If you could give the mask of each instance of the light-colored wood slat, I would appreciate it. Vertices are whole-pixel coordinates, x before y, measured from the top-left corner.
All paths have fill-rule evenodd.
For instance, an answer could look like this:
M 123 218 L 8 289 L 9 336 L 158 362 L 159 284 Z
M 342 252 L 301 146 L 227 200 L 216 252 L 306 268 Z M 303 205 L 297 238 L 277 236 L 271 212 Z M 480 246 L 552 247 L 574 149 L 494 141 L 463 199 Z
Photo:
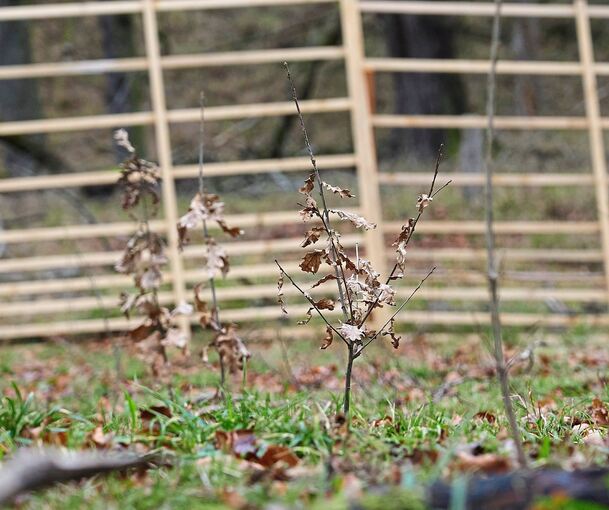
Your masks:
M 525 172 L 521 173 L 494 173 L 493 178 L 493 184 L 499 186 L 537 187 L 548 186 L 591 186 L 595 184 L 594 176 L 590 173 L 535 173 Z M 421 172 L 412 173 L 408 172 L 402 172 L 396 173 L 384 172 L 379 175 L 379 183 L 387 185 L 428 185 L 430 178 L 429 173 Z M 452 181 L 450 187 L 484 185 L 484 175 L 478 173 L 464 172 L 441 173 L 443 179 Z
M 210 177 L 280 172 L 286 172 L 307 171 L 311 169 L 311 163 L 309 157 L 295 157 L 293 158 L 270 159 L 243 161 L 220 163 L 206 163 L 205 168 L 205 173 L 206 177 Z M 335 169 L 342 168 L 346 169 L 353 168 L 356 162 L 356 157 L 352 154 L 338 154 L 336 155 L 326 155 L 316 156 L 316 160 L 317 164 L 320 169 Z M 179 179 L 188 178 L 195 178 L 198 174 L 198 165 L 184 165 L 175 167 L 174 174 L 175 178 Z
M 58 227 L 52 227 L 21 229 L 11 229 L 0 231 L 0 243 L 10 244 L 21 243 L 42 242 L 56 240 L 68 240 L 116 236 L 124 236 L 132 234 L 136 227 L 133 222 L 116 222 L 118 223 L 103 224 L 69 225 Z M 152 220 L 150 224 L 151 229 L 155 231 L 161 232 L 166 230 L 166 225 L 164 221 L 160 220 Z
M 495 230 L 497 234 L 569 234 L 574 235 L 599 234 L 599 226 L 598 222 L 569 222 L 533 221 L 529 222 L 521 221 L 510 221 L 506 222 L 495 222 Z M 417 232 L 424 234 L 484 234 L 484 223 L 481 221 L 426 221 L 417 226 Z M 385 232 L 399 232 L 403 223 L 397 222 L 385 222 Z
M 154 128 L 158 161 L 162 179 L 161 193 L 162 197 L 161 205 L 166 223 L 167 253 L 172 280 L 172 289 L 175 303 L 186 303 L 186 284 L 184 280 L 184 262 L 181 255 L 179 235 L 176 228 L 179 215 L 173 170 L 172 150 L 169 129 L 169 124 L 163 73 L 160 60 L 161 54 L 155 5 L 155 0 L 143 0 L 143 10 L 142 14 L 145 48 L 148 61 L 148 72 L 152 109 L 154 113 Z M 190 339 L 190 323 L 181 316 L 176 321 L 184 334 Z
M 308 61 L 316 61 L 339 60 L 345 58 L 345 52 L 343 48 L 338 46 L 321 46 L 317 47 L 288 48 L 209 53 L 189 55 L 170 55 L 162 57 L 161 62 L 164 70 L 192 68 L 203 68 L 223 66 L 248 65 L 274 63 Z
M 490 62 L 486 60 L 442 59 L 368 58 L 365 62 L 365 67 L 368 71 L 379 72 L 441 73 L 474 74 L 488 74 L 490 67 Z M 581 73 L 581 66 L 579 62 L 537 61 L 506 61 L 502 60 L 497 63 L 497 74 L 546 75 L 554 76 L 559 75 L 576 76 Z
M 371 118 L 370 91 L 368 90 L 364 67 L 364 39 L 362 21 L 356 0 L 340 0 L 339 7 L 343 43 L 347 51 L 345 63 L 348 93 L 353 102 L 353 108 L 351 112 L 351 131 L 354 149 L 357 159 L 357 176 L 361 211 L 367 219 L 378 225 L 378 229 L 372 229 L 365 232 L 366 255 L 375 269 L 383 276 L 388 274 L 384 248 L 382 224 L 383 220 L 374 134 Z M 388 317 L 386 309 L 382 309 L 372 319 L 371 327 L 379 327 Z
M 16 324 L 0 326 L 0 340 L 7 342 L 30 338 L 77 335 L 82 334 L 88 334 L 105 333 L 107 328 L 110 332 L 123 332 L 137 326 L 136 320 L 130 321 L 124 318 L 118 318 L 116 319 L 110 319 L 106 322 L 100 319 L 78 320 L 54 322 L 47 322 L 20 324 Z
M 41 133 L 70 132 L 94 129 L 111 129 L 121 126 L 125 127 L 151 125 L 154 121 L 154 116 L 152 112 L 137 112 L 135 113 L 127 113 L 59 118 L 4 122 L 0 124 L 0 136 L 10 136 Z
M 24 257 L 8 259 L 0 259 L 0 273 L 31 271 L 43 270 L 57 268 L 63 268 L 107 266 L 113 266 L 122 254 L 118 250 L 114 252 L 89 252 L 78 254 L 47 256 Z M 223 245 L 230 256 L 286 252 L 287 253 L 301 250 L 300 245 L 302 238 L 291 238 L 230 242 Z M 200 246 L 187 246 L 184 250 L 183 255 L 185 259 L 200 258 L 205 252 L 205 248 Z M 345 247 L 353 247 L 356 242 L 362 242 L 362 235 L 344 235 L 340 240 Z
M 36 300 L 36 307 L 31 306 L 31 301 L 18 301 L 0 304 L 0 317 L 27 316 L 31 317 L 35 316 L 59 313 L 73 313 L 104 309 L 108 311 L 112 311 L 117 312 L 119 299 L 118 296 L 93 296 L 59 299 L 40 299 Z M 160 304 L 167 305 L 175 302 L 174 294 L 170 292 L 160 292 L 158 295 Z
M 322 61 L 343 59 L 345 54 L 344 48 L 336 46 L 289 48 L 194 54 L 187 54 L 169 55 L 161 57 L 161 65 L 163 69 L 168 70 L 225 66 L 248 65 L 282 62 L 287 60 L 291 62 L 302 61 Z M 134 57 L 118 59 L 102 59 L 78 61 L 42 63 L 33 64 L 0 66 L 0 80 L 32 78 L 42 78 L 84 75 L 95 75 L 114 72 L 129 72 L 146 71 L 149 66 L 145 57 Z
M 483 128 L 486 124 L 486 117 L 481 115 L 404 115 L 383 114 L 373 116 L 373 125 L 378 128 L 440 128 L 473 129 Z M 542 117 L 524 116 L 520 117 L 514 116 L 495 116 L 495 125 L 497 129 L 528 130 L 554 130 L 587 129 L 587 119 L 580 117 L 566 117 L 552 116 Z
M 509 249 L 498 247 L 496 252 L 502 261 L 521 261 L 554 262 L 591 263 L 602 262 L 603 255 L 601 250 L 581 249 L 566 250 L 562 249 Z M 442 261 L 486 261 L 486 250 L 482 249 L 452 248 L 420 249 L 414 247 L 407 253 L 410 261 Z M 388 253 L 392 258 L 394 254 Z
M 78 292 L 90 292 L 94 290 L 128 288 L 131 284 L 131 279 L 127 276 L 111 274 L 89 276 L 9 282 L 0 284 L 0 296 L 13 296 Z M 588 263 L 602 263 L 602 252 L 598 250 L 530 250 L 500 249 L 499 254 L 504 262 L 529 261 Z M 584 283 L 594 286 L 604 284 L 604 276 L 600 273 L 564 271 L 504 271 L 501 276 L 506 281 L 523 282 L 567 282 Z M 484 250 L 455 249 L 418 250 L 414 249 L 408 254 L 410 262 L 428 262 L 445 260 L 456 261 L 473 261 L 484 260 L 486 254 Z M 237 265 L 232 267 L 226 278 L 230 280 L 245 278 L 262 278 L 277 276 L 277 266 L 273 263 L 267 264 Z M 482 283 L 486 281 L 482 271 L 443 269 L 434 273 L 434 280 L 439 282 L 462 283 Z M 207 276 L 203 269 L 185 270 L 185 280 L 190 284 L 195 284 L 206 280 Z M 289 273 L 299 274 L 299 261 L 282 261 L 282 265 Z M 425 275 L 416 271 L 411 271 L 408 275 L 415 279 Z M 163 281 L 171 282 L 171 274 L 163 274 Z M 393 260 L 389 252 L 389 259 Z
M 137 227 L 131 222 L 117 222 L 108 224 L 80 225 L 23 229 L 12 229 L 0 231 L 0 243 L 12 244 L 17 243 L 25 243 L 58 240 L 68 240 L 115 236 L 131 235 Z M 256 228 L 287 224 L 303 224 L 298 214 L 293 211 L 275 211 L 277 212 L 250 213 L 231 215 L 226 215 L 226 221 L 244 228 Z M 161 220 L 154 220 L 150 222 L 152 230 L 159 232 L 167 232 L 166 223 Z M 347 212 L 359 213 L 358 208 L 343 208 Z M 214 223 L 209 225 L 210 230 L 219 230 L 219 226 Z
M 365 13 L 382 13 L 405 14 L 462 16 L 494 16 L 494 6 L 492 2 L 430 1 L 398 1 L 394 0 L 380 1 L 372 1 L 368 0 L 359 2 L 360 10 Z M 574 16 L 574 10 L 571 5 L 524 3 L 502 3 L 502 17 L 538 17 L 561 18 L 570 18 Z
M 38 294 L 68 293 L 98 290 L 125 288 L 132 286 L 132 279 L 127 276 L 116 274 L 101 274 L 88 276 L 52 279 L 45 279 L 25 281 L 18 281 L 0 284 L 0 296 L 16 296 Z M 256 278 L 273 276 L 277 275 L 277 267 L 275 263 L 262 264 L 240 265 L 231 267 L 231 271 L 225 278 L 229 280 L 241 278 Z M 204 269 L 185 270 L 185 280 L 191 284 L 207 281 L 207 273 Z M 283 261 L 282 265 L 288 272 L 299 272 L 299 261 Z M 163 275 L 163 282 L 171 282 L 171 273 L 167 273 Z
M 21 65 L 12 65 L 0 66 L 0 80 L 6 80 L 32 78 L 42 78 L 83 75 L 95 75 L 114 72 L 126 72 L 143 71 L 147 70 L 147 62 L 145 58 L 141 57 L 133 57 L 135 58 L 111 59 L 103 59 L 45 63 L 36 63 Z
M 28 20 L 73 17 L 80 17 L 123 14 L 134 14 L 142 11 L 142 5 L 141 1 L 125 0 L 114 0 L 112 1 L 88 1 L 68 3 L 57 3 L 53 4 L 13 6 L 0 8 L 0 21 Z M 338 0 L 156 0 L 155 9 L 162 11 L 221 9 L 247 7 L 306 5 L 334 3 Z
M 595 183 L 596 203 L 600 232 L 601 243 L 603 250 L 603 260 L 606 279 L 606 300 L 609 305 L 609 196 L 604 136 L 601 121 L 600 105 L 597 88 L 598 86 L 593 67 L 594 61 L 593 45 L 588 10 L 587 0 L 575 0 L 576 22 L 579 51 L 583 69 L 582 77 L 589 132 L 591 158 Z
M 27 338 L 63 335 L 90 334 L 105 332 L 106 328 L 102 320 L 78 320 L 72 321 L 20 324 L 5 326 L 0 326 L 0 340 L 11 341 Z M 508 326 L 528 326 L 573 327 L 577 325 L 587 325 L 593 327 L 604 327 L 609 326 L 609 318 L 605 315 L 590 315 L 568 316 L 548 314 L 529 314 L 503 313 L 502 318 L 502 323 Z M 454 325 L 475 326 L 489 324 L 489 315 L 481 312 L 446 312 L 412 311 L 407 310 L 397 315 L 397 322 L 404 323 L 426 325 Z M 228 310 L 222 314 L 229 321 L 237 321 L 248 320 L 253 321 L 279 319 L 282 313 L 277 306 L 260 308 L 252 310 Z M 135 320 L 130 322 L 125 319 L 110 319 L 107 325 L 110 331 L 125 331 L 138 324 Z M 290 316 L 293 320 L 306 311 L 306 307 L 290 307 Z M 192 317 L 193 324 L 198 319 Z
M 109 170 L 74 173 L 0 179 L 0 193 L 96 185 L 112 184 L 118 180 L 119 175 L 117 170 Z M 310 159 L 305 157 L 288 158 L 206 163 L 206 176 L 214 177 L 218 176 L 278 172 L 287 172 L 307 170 L 310 168 Z M 322 155 L 317 158 L 318 165 L 322 168 L 349 168 L 355 165 L 355 156 L 348 154 L 339 154 L 337 155 Z M 183 165 L 174 167 L 174 175 L 175 179 L 192 178 L 198 176 L 198 167 L 194 165 Z
M 292 102 L 285 102 L 265 103 L 206 107 L 205 112 L 206 120 L 213 121 L 289 115 L 293 115 L 295 110 Z M 347 98 L 330 98 L 326 99 L 314 99 L 301 101 L 301 108 L 304 113 L 327 113 L 347 111 L 351 108 L 351 101 Z M 173 123 L 188 123 L 197 122 L 200 116 L 200 111 L 194 107 L 189 109 L 177 109 L 168 112 L 169 121 Z
M 13 6 L 0 8 L 0 21 L 26 20 L 123 14 L 132 14 L 141 12 L 142 8 L 140 1 L 126 0 L 118 1 L 96 1 L 35 5 Z M 489 2 L 481 2 L 381 1 L 369 1 L 361 1 L 359 7 L 362 12 L 415 14 L 441 15 L 486 16 L 493 16 L 493 5 Z M 246 7 L 298 5 L 333 3 L 337 0 L 159 0 L 157 4 L 158 11 L 195 10 Z M 505 3 L 502 9 L 502 15 L 508 17 L 536 17 L 569 18 L 574 16 L 574 8 L 570 5 L 522 3 Z M 589 7 L 589 15 L 593 18 L 609 18 L 609 9 L 602 5 L 594 5 Z
M 194 10 L 227 9 L 252 7 L 275 6 L 309 5 L 328 4 L 336 3 L 337 0 L 156 0 L 157 10 L 164 12 L 171 11 Z
M 138 112 L 136 113 L 126 113 L 21 121 L 17 121 L 0 123 L 0 136 L 11 136 L 29 134 L 63 132 L 115 128 L 119 126 L 134 126 L 153 125 L 155 120 L 153 112 Z M 293 114 L 293 105 L 289 102 L 278 102 L 208 107 L 206 109 L 206 117 L 209 121 L 230 120 L 244 118 L 280 116 Z M 351 106 L 350 100 L 345 98 L 303 100 L 300 104 L 304 113 L 323 113 L 347 111 Z M 173 110 L 167 112 L 169 122 L 174 123 L 196 122 L 200 111 L 195 108 Z
M 79 17 L 139 13 L 142 9 L 141 1 L 124 0 L 122 1 L 90 1 L 67 3 L 46 4 L 42 5 L 36 4 L 5 7 L 0 8 L 0 21 L 47 19 L 70 17 Z

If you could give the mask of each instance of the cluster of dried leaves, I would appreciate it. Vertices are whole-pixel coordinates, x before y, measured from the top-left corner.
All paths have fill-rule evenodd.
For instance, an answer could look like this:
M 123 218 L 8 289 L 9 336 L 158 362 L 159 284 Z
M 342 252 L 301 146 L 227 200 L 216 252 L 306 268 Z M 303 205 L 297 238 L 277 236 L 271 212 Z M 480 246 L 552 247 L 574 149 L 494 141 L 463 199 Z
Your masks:
M 189 209 L 179 220 L 177 226 L 181 249 L 189 241 L 190 233 L 195 229 L 200 229 L 203 233 L 205 249 L 204 258 L 204 266 L 211 295 L 211 306 L 201 298 L 200 293 L 203 283 L 198 284 L 194 289 L 194 297 L 195 309 L 199 316 L 200 325 L 205 329 L 211 330 L 214 334 L 213 341 L 202 351 L 202 360 L 207 363 L 209 347 L 215 348 L 219 356 L 221 372 L 221 384 L 224 385 L 226 368 L 231 374 L 243 369 L 244 361 L 249 358 L 250 354 L 243 341 L 237 333 L 237 326 L 233 324 L 223 325 L 220 319 L 218 302 L 216 297 L 215 278 L 220 275 L 224 278 L 230 269 L 229 258 L 227 252 L 210 234 L 208 227 L 209 222 L 215 222 L 225 233 L 234 238 L 243 234 L 243 230 L 237 227 L 228 227 L 224 217 L 224 204 L 218 195 L 207 193 L 204 186 L 203 177 L 203 137 L 201 135 L 199 185 L 199 191 L 191 201 Z M 201 130 L 203 134 L 203 103 L 202 105 Z
M 121 165 L 121 173 L 118 182 L 122 189 L 122 206 L 138 224 L 137 230 L 128 241 L 122 256 L 115 266 L 117 272 L 132 276 L 135 288 L 135 293 L 120 293 L 120 310 L 128 318 L 135 313 L 144 317 L 143 321 L 129 333 L 130 339 L 137 343 L 142 354 L 155 375 L 160 375 L 168 364 L 167 347 L 176 347 L 183 350 L 187 349 L 187 337 L 174 323 L 174 319 L 178 314 L 191 314 L 192 308 L 186 304 L 181 304 L 171 311 L 159 304 L 158 291 L 162 282 L 162 269 L 168 260 L 165 254 L 166 242 L 157 234 L 151 231 L 149 222 L 157 213 L 160 200 L 161 175 L 158 165 L 139 158 L 124 129 L 119 129 L 114 136 L 116 143 L 130 154 Z

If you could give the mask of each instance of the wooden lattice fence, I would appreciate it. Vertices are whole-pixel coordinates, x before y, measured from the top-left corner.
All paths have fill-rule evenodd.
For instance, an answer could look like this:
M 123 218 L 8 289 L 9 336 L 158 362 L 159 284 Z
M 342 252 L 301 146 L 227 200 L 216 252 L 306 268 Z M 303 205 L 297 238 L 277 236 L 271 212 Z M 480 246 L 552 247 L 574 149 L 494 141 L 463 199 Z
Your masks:
M 202 255 L 196 243 L 179 255 L 175 226 L 179 213 L 175 190 L 176 181 L 197 177 L 197 166 L 173 164 L 170 131 L 174 125 L 199 122 L 199 108 L 167 109 L 165 73 L 170 70 L 307 61 L 344 61 L 347 96 L 301 101 L 304 115 L 345 111 L 350 117 L 353 152 L 318 156 L 321 169 L 354 169 L 360 203 L 356 210 L 378 224 L 378 229 L 363 234 L 349 233 L 342 239 L 349 248 L 359 242 L 376 267 L 386 271 L 390 243 L 401 223 L 383 219 L 382 189 L 407 186 L 410 199 L 428 183 L 429 172 L 379 172 L 374 132 L 390 128 L 482 129 L 488 120 L 482 115 L 400 115 L 376 113 L 370 99 L 373 76 L 384 72 L 486 74 L 491 63 L 481 60 L 443 60 L 367 58 L 362 18 L 371 14 L 473 16 L 491 18 L 495 9 L 491 2 L 309 0 L 115 0 L 35 5 L 0 8 L 0 22 L 123 14 L 141 15 L 146 54 L 141 57 L 91 61 L 75 61 L 0 67 L 0 80 L 53 77 L 120 72 L 148 72 L 151 111 L 130 113 L 0 122 L 0 137 L 106 129 L 122 126 L 151 126 L 154 130 L 158 159 L 163 175 L 163 219 L 155 221 L 152 227 L 168 236 L 170 268 L 165 280 L 171 285 L 159 295 L 163 303 L 188 301 L 191 286 L 202 277 L 201 269 L 185 266 Z M 538 221 L 498 222 L 495 229 L 500 236 L 558 235 L 598 237 L 598 248 L 502 248 L 502 260 L 522 264 L 559 265 L 559 271 L 544 271 L 542 284 L 528 285 L 506 282 L 500 294 L 505 303 L 525 303 L 503 314 L 505 324 L 567 326 L 580 322 L 607 326 L 606 306 L 609 299 L 609 205 L 604 133 L 609 127 L 609 118 L 601 117 L 596 76 L 609 76 L 609 63 L 595 63 L 590 19 L 609 19 L 609 7 L 576 0 L 571 4 L 506 3 L 502 11 L 504 17 L 566 18 L 575 24 L 579 56 L 578 61 L 500 61 L 497 70 L 500 75 L 576 76 L 582 79 L 586 116 L 497 116 L 495 122 L 497 130 L 576 130 L 588 134 L 592 167 L 585 172 L 564 173 L 499 171 L 495 177 L 496 187 L 586 187 L 595 189 L 596 221 Z M 70 316 L 116 306 L 116 292 L 128 283 L 125 277 L 111 273 L 119 254 L 111 251 L 0 258 L 0 340 L 64 334 L 90 333 L 126 329 L 126 319 L 74 318 Z M 156 17 L 163 12 L 334 3 L 341 17 L 342 45 L 162 56 Z M 484 249 L 444 245 L 411 252 L 413 261 L 435 261 L 440 267 L 438 280 L 419 293 L 420 306 L 399 316 L 401 321 L 432 325 L 479 325 L 488 322 L 484 304 L 488 298 L 482 270 L 485 256 Z M 290 259 L 285 268 L 296 269 L 299 239 L 278 237 L 272 239 L 236 241 L 226 244 L 230 255 L 243 258 L 231 271 L 232 284 L 220 289 L 221 302 L 258 301 L 258 306 L 226 306 L 224 320 L 250 321 L 279 319 L 281 312 L 274 304 L 276 268 L 267 253 Z M 5 245 L 126 236 L 134 229 L 132 222 L 0 230 L 0 243 Z M 7 194 L 115 183 L 115 171 L 84 171 L 80 172 L 0 179 L 0 193 Z M 210 177 L 306 171 L 310 164 L 307 157 L 208 163 L 205 172 Z M 282 102 L 207 107 L 206 122 L 294 115 L 294 105 L 287 99 Z M 421 223 L 420 234 L 483 236 L 483 221 L 429 220 Z M 226 219 L 245 228 L 275 227 L 299 222 L 295 210 L 236 215 Z M 529 311 L 527 303 L 554 299 L 568 302 L 597 304 L 601 313 L 578 314 Z M 481 186 L 483 175 L 463 171 L 451 172 L 454 187 Z M 42 272 L 67 267 L 78 268 L 80 274 L 67 278 L 42 278 Z M 599 267 L 584 277 L 579 272 L 568 277 L 570 264 Z M 236 284 L 241 277 L 257 280 L 251 285 Z M 5 277 L 17 273 L 24 275 L 15 281 Z M 452 266 L 461 263 L 467 267 L 453 271 Z M 445 303 L 460 302 L 454 310 Z M 292 306 L 294 313 L 305 307 Z

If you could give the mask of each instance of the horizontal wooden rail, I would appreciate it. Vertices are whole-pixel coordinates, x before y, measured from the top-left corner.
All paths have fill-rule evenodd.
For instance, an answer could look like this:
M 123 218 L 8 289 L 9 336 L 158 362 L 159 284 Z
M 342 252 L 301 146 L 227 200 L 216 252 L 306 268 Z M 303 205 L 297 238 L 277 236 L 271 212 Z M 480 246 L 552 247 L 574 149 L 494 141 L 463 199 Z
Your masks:
M 122 126 L 136 126 L 151 125 L 155 122 L 153 112 L 136 112 L 130 113 L 111 114 L 8 122 L 0 123 L 0 136 L 10 136 L 30 134 L 62 132 L 115 128 Z M 205 113 L 207 121 L 231 120 L 245 118 L 281 116 L 295 114 L 293 102 L 287 102 L 263 103 L 207 107 Z M 348 111 L 351 107 L 351 101 L 347 98 L 328 98 L 328 99 L 301 100 L 301 108 L 304 113 L 323 113 Z M 171 110 L 167 112 L 169 122 L 174 123 L 198 122 L 201 112 L 196 108 Z
M 594 263 L 602 261 L 602 251 L 590 249 L 513 249 L 497 247 L 497 256 L 503 261 L 554 262 L 585 263 Z M 486 260 L 486 250 L 482 249 L 454 248 L 417 249 L 414 245 L 408 254 L 408 259 L 412 261 L 482 261 Z M 442 228 L 441 232 L 448 232 L 449 228 Z M 423 231 L 423 222 L 417 229 Z M 390 258 L 394 258 L 392 253 L 387 253 Z M 436 232 L 440 229 L 432 229 L 432 232 Z
M 118 170 L 105 170 L 103 171 L 96 171 L 47 175 L 40 175 L 25 177 L 0 179 L 0 193 L 43 190 L 48 189 L 112 184 L 117 182 L 119 175 Z M 211 162 L 206 164 L 205 172 L 208 177 L 275 172 L 287 172 L 309 170 L 311 163 L 309 157 L 294 157 L 290 158 L 251 160 L 228 162 Z M 316 158 L 319 167 L 323 169 L 352 168 L 355 164 L 355 156 L 351 154 L 339 154 L 337 155 L 322 155 Z M 176 179 L 195 178 L 198 174 L 198 167 L 194 165 L 175 166 L 173 175 Z
M 247 65 L 287 62 L 337 60 L 344 58 L 345 53 L 343 47 L 333 46 L 309 47 L 254 50 L 244 51 L 169 55 L 161 57 L 161 67 L 166 70 L 170 70 L 224 66 Z M 84 75 L 94 75 L 115 72 L 137 72 L 146 71 L 149 63 L 145 57 L 132 57 L 134 58 L 107 59 L 0 66 L 0 80 L 32 78 L 42 78 Z
M 365 62 L 365 67 L 367 71 L 382 72 L 436 73 L 481 74 L 488 74 L 491 66 L 490 62 L 486 60 L 448 59 L 418 59 L 388 58 L 368 58 Z M 508 61 L 502 60 L 497 63 L 496 74 L 539 75 L 549 75 L 554 76 L 559 75 L 580 76 L 583 68 L 579 62 L 533 61 Z M 609 66 L 601 64 L 596 69 L 598 75 L 600 70 L 604 73 L 609 71 Z
M 0 21 L 28 20 L 57 18 L 78 17 L 141 13 L 143 9 L 142 2 L 134 0 L 114 0 L 110 1 L 86 1 L 82 2 L 16 6 L 4 7 L 0 8 Z M 248 7 L 281 6 L 334 3 L 338 0 L 157 0 L 154 7 L 159 11 L 196 10 Z
M 116 263 L 121 255 L 121 252 L 90 252 L 75 254 L 11 258 L 12 259 L 0 259 L 0 273 L 46 270 L 54 268 L 112 266 Z M 300 251 L 300 245 L 302 238 L 291 238 L 233 242 L 223 245 L 230 256 Z M 187 246 L 184 250 L 184 258 L 189 259 L 201 258 L 205 253 L 205 247 L 199 246 Z M 353 247 L 357 241 L 362 242 L 362 236 L 358 234 L 342 236 L 341 241 L 345 247 Z
M 22 229 L 12 229 L 0 231 L 0 243 L 12 244 L 17 243 L 25 243 L 58 240 L 68 240 L 131 235 L 137 227 L 131 222 L 118 222 L 106 224 L 93 224 L 53 227 Z M 277 212 L 249 213 L 226 216 L 226 221 L 232 224 L 251 228 L 289 224 L 302 224 L 302 219 L 293 211 L 275 211 Z M 160 219 L 150 222 L 151 229 L 160 232 L 166 231 L 166 223 Z M 220 228 L 213 222 L 208 228 L 215 230 Z M 348 208 L 344 211 L 358 213 L 357 208 Z
M 31 301 L 17 301 L 0 304 L 0 317 L 31 316 L 59 313 L 71 313 L 103 309 L 117 311 L 118 296 L 104 296 L 96 296 L 44 299 L 37 300 L 35 307 L 31 306 Z M 516 288 L 502 287 L 500 297 L 502 301 L 542 301 L 556 299 L 567 302 L 590 302 L 602 300 L 605 295 L 603 289 L 586 289 L 562 288 L 558 289 L 540 288 Z M 466 287 L 436 288 L 428 286 L 419 290 L 412 300 L 451 301 L 488 301 L 489 297 L 487 287 Z M 238 286 L 217 289 L 218 301 L 242 300 L 276 299 L 277 284 L 265 285 Z M 167 305 L 173 302 L 173 295 L 169 292 L 160 292 L 158 296 L 161 304 Z M 289 297 L 296 297 L 301 295 L 293 286 L 284 288 L 284 296 Z M 327 289 L 318 287 L 308 292 L 315 296 L 327 295 Z M 398 297 L 406 299 L 412 290 L 402 287 L 398 289 Z M 206 296 L 205 290 L 200 296 Z
M 549 186 L 594 186 L 594 179 L 591 173 L 538 173 L 521 172 L 517 173 L 493 173 L 493 185 L 500 186 L 536 187 Z M 408 172 L 380 172 L 379 177 L 380 184 L 391 185 L 428 185 L 430 180 L 429 173 L 421 172 L 412 173 Z M 442 179 L 451 180 L 451 187 L 484 185 L 484 177 L 483 173 L 465 172 L 452 172 L 440 174 Z
M 125 289 L 131 286 L 131 279 L 126 276 L 114 274 L 93 274 L 95 275 L 66 278 L 14 281 L 0 284 L 0 296 L 4 297 L 43 294 L 55 294 L 112 289 Z M 551 250 L 533 249 L 529 250 L 511 249 L 499 249 L 498 254 L 504 263 L 520 261 L 575 263 L 601 263 L 603 253 L 599 250 Z M 602 274 L 546 271 L 529 271 L 524 272 L 504 271 L 501 275 L 502 279 L 512 281 L 567 282 L 585 282 L 590 285 L 601 284 L 604 280 Z M 445 248 L 419 250 L 413 247 L 408 256 L 410 262 L 457 261 L 485 261 L 486 254 L 485 250 Z M 260 264 L 234 265 L 226 279 L 231 280 L 245 278 L 255 279 L 273 277 L 277 276 L 277 268 L 274 263 Z M 434 276 L 434 281 L 481 283 L 486 281 L 483 272 L 460 269 L 439 269 Z M 206 279 L 206 272 L 201 269 L 193 269 L 185 272 L 185 281 L 193 285 Z M 291 261 L 281 261 L 285 269 L 292 273 L 299 273 L 299 260 Z M 163 275 L 163 282 L 172 282 L 171 274 L 167 273 Z M 414 279 L 419 277 L 419 272 L 411 270 L 408 275 Z M 393 261 L 393 254 L 388 252 L 388 259 Z
M 444 128 L 467 129 L 483 129 L 487 123 L 486 117 L 482 115 L 413 115 L 379 114 L 372 117 L 373 126 L 380 128 Z M 496 116 L 494 121 L 496 129 L 527 130 L 582 130 L 588 128 L 588 122 L 585 117 L 555 116 L 538 117 L 532 116 Z M 603 127 L 609 127 L 609 119 L 603 119 Z
M 370 13 L 381 13 L 429 15 L 466 16 L 493 16 L 495 11 L 494 3 L 490 2 L 433 1 L 398 1 L 394 0 L 382 1 L 372 1 L 368 0 L 359 2 L 360 11 Z M 572 5 L 558 4 L 514 3 L 502 3 L 501 17 L 528 17 L 551 18 L 575 18 L 575 11 Z M 609 7 L 601 5 L 591 5 L 587 7 L 590 18 L 609 18 Z
M 123 332 L 138 324 L 136 320 L 131 321 L 121 318 L 108 320 L 107 325 L 101 320 L 82 320 L 55 322 L 19 324 L 0 326 L 0 340 L 5 341 L 36 337 L 46 337 L 56 335 L 68 335 L 102 333 L 106 331 L 106 325 L 111 331 Z M 574 327 L 578 325 L 586 325 L 592 327 L 604 327 L 609 326 L 609 317 L 605 315 L 579 315 L 575 316 L 548 314 L 517 313 L 503 313 L 501 317 L 503 325 L 510 326 L 519 326 Z M 450 326 L 459 325 L 468 326 L 489 324 L 490 318 L 487 313 L 458 311 L 452 312 L 414 311 L 405 310 L 396 317 L 398 323 L 423 325 Z M 276 306 L 244 310 L 227 310 L 222 314 L 226 321 L 239 321 L 243 320 L 254 321 L 278 319 L 284 315 Z M 290 316 L 293 320 L 306 311 L 306 306 L 290 307 Z M 193 323 L 198 320 L 193 316 Z
M 573 235 L 598 234 L 599 230 L 598 222 L 580 222 L 522 221 L 504 221 L 493 224 L 496 234 L 569 234 Z M 484 222 L 480 221 L 426 221 L 417 226 L 417 232 L 424 234 L 484 234 L 485 230 Z M 386 232 L 399 232 L 402 226 L 401 222 L 385 222 L 384 227 Z

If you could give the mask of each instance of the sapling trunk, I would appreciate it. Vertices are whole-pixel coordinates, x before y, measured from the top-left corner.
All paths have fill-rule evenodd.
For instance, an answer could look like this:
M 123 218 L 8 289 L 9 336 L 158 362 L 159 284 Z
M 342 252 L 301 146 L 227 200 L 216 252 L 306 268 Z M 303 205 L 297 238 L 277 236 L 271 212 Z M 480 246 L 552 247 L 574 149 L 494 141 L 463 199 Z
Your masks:
M 503 403 L 514 443 L 516 448 L 518 460 L 521 468 L 527 468 L 527 463 L 522 444 L 520 431 L 510 396 L 509 383 L 509 376 L 504 357 L 498 290 L 498 274 L 495 253 L 495 239 L 493 225 L 493 166 L 492 149 L 494 138 L 494 122 L 496 75 L 499 45 L 502 0 L 495 0 L 495 11 L 492 30 L 491 55 L 491 69 L 488 76 L 486 113 L 488 121 L 486 134 L 485 183 L 485 217 L 487 253 L 487 278 L 489 287 L 494 356 L 497 376 L 502 396 Z
M 343 410 L 345 417 L 348 417 L 350 409 L 351 382 L 352 378 L 352 372 L 353 364 L 355 359 L 354 350 L 354 344 L 351 342 L 348 346 L 348 357 L 345 378 L 345 388 L 344 395 Z

